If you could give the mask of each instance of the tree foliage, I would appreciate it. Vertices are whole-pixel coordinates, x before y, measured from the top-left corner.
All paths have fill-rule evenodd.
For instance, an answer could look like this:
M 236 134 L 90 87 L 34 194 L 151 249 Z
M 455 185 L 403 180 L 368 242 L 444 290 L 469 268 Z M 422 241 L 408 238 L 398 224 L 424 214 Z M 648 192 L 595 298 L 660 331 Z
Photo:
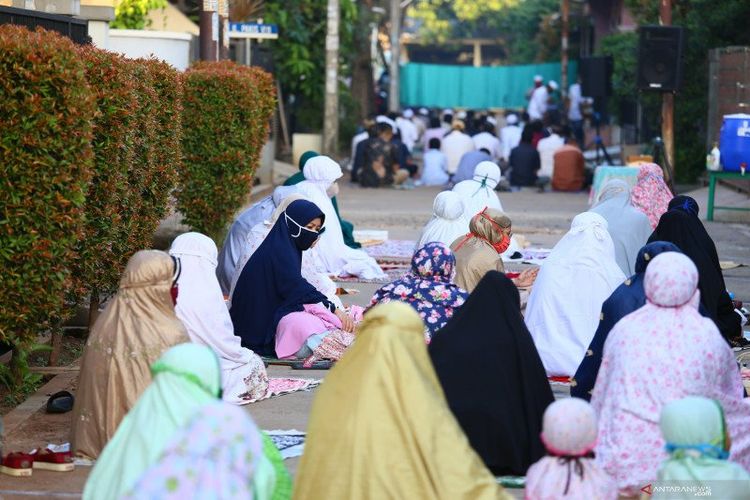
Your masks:
M 148 16 L 149 11 L 156 9 L 164 9 L 167 5 L 167 0 L 119 0 L 115 7 L 115 18 L 110 24 L 111 28 L 122 29 L 144 29 L 150 25 L 150 20 Z
M 687 40 L 684 60 L 683 85 L 675 100 L 675 162 L 678 181 L 692 181 L 705 168 L 706 121 L 708 105 L 708 50 L 735 45 L 750 46 L 750 32 L 747 28 L 747 23 L 750 18 L 750 2 L 743 0 L 729 0 L 718 2 L 714 0 L 679 0 L 674 3 L 672 24 L 686 28 Z M 634 50 L 610 50 L 615 58 L 615 88 L 618 93 L 636 99 Z M 626 0 L 626 4 L 631 10 L 640 24 L 658 24 L 659 0 Z M 602 48 L 615 45 L 626 36 L 617 34 L 609 37 L 603 41 Z M 659 123 L 658 110 L 647 116 L 655 123 Z M 628 71 L 628 75 L 618 82 L 617 72 Z M 637 46 L 635 35 L 628 39 L 631 46 Z M 648 95 L 646 99 L 654 99 Z

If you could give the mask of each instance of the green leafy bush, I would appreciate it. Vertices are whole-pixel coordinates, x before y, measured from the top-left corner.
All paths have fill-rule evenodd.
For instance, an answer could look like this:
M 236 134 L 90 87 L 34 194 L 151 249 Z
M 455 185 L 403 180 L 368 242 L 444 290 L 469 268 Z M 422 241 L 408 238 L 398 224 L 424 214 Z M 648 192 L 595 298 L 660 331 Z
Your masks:
M 247 199 L 252 185 L 253 174 L 258 164 L 261 149 L 267 137 L 269 121 L 275 106 L 275 93 L 271 75 L 257 68 L 250 68 L 223 61 L 215 63 L 200 63 L 186 72 L 184 77 L 183 110 L 183 145 L 184 163 L 176 193 L 178 208 L 183 215 L 185 223 L 219 241 L 233 215 Z
M 130 63 L 121 56 L 88 46 L 79 48 L 79 55 L 85 66 L 87 80 L 96 97 L 98 112 L 93 118 L 93 137 L 94 163 L 93 176 L 84 205 L 86 219 L 83 228 L 83 237 L 77 244 L 78 259 L 74 267 L 75 286 L 74 297 L 79 301 L 86 293 L 92 293 L 94 302 L 100 293 L 110 293 L 116 290 L 121 272 L 131 254 L 119 243 L 128 239 L 128 212 L 122 210 L 124 203 L 130 197 L 129 172 L 134 166 L 136 135 L 141 132 L 136 129 L 138 102 L 135 92 L 136 85 Z
M 167 0 L 120 0 L 116 3 L 115 12 L 115 18 L 110 24 L 111 28 L 122 29 L 132 29 L 139 30 L 150 26 L 151 22 L 148 16 L 149 11 L 156 9 L 165 9 L 168 3 Z
M 3 295 L 0 304 L 0 340 L 19 346 L 29 343 L 53 321 L 64 316 L 64 300 L 66 289 L 71 285 L 70 272 L 77 243 L 83 236 L 83 208 L 92 168 L 92 118 L 96 111 L 95 99 L 85 77 L 85 66 L 71 41 L 54 33 L 42 31 L 31 32 L 21 26 L 1 25 L 0 30 L 0 158 L 0 287 Z

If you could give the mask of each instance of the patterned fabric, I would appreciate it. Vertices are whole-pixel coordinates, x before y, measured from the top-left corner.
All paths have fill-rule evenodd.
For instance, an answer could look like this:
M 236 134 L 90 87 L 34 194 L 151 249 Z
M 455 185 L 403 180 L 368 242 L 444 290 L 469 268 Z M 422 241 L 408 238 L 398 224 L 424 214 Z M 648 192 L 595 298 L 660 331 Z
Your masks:
M 617 498 L 617 489 L 614 482 L 595 462 L 591 454 L 597 439 L 597 423 L 596 414 L 588 403 L 575 397 L 556 401 L 544 413 L 542 439 L 550 454 L 529 468 L 526 480 L 526 498 L 532 498 L 536 500 L 551 500 L 561 498 L 572 498 L 605 500 Z
M 633 205 L 647 215 L 651 224 L 652 229 L 656 227 L 662 214 L 667 211 L 669 203 L 673 196 L 663 177 L 663 172 L 659 165 L 652 163 L 645 163 L 640 165 L 636 184 L 631 191 L 631 200 Z
M 428 343 L 433 334 L 444 326 L 453 315 L 455 309 L 463 305 L 469 294 L 452 282 L 455 275 L 455 258 L 449 247 L 441 243 L 431 242 L 419 249 L 413 256 L 411 271 L 403 277 L 379 289 L 372 298 L 370 307 L 380 303 L 395 301 L 405 302 L 416 310 L 425 324 L 425 338 Z
M 139 480 L 126 498 L 184 499 L 189 498 L 214 499 L 246 499 L 271 498 L 276 480 L 276 473 L 270 461 L 264 456 L 264 438 L 247 413 L 227 404 L 214 404 L 206 407 L 180 432 L 171 441 L 158 461 Z
M 659 429 L 659 421 L 662 409 L 668 402 L 690 395 L 702 396 L 717 400 L 724 408 L 728 430 L 732 438 L 731 459 L 747 468 L 750 464 L 750 403 L 743 399 L 743 388 L 734 355 L 711 320 L 701 316 L 698 310 L 699 296 L 697 289 L 698 275 L 696 267 L 687 256 L 673 252 L 665 252 L 655 257 L 646 269 L 644 285 L 647 301 L 644 306 L 626 316 L 616 324 L 606 340 L 602 362 L 592 397 L 592 405 L 597 412 L 600 424 L 596 451 L 597 461 L 616 481 L 622 493 L 633 494 L 656 479 L 659 467 L 667 457 L 664 440 Z

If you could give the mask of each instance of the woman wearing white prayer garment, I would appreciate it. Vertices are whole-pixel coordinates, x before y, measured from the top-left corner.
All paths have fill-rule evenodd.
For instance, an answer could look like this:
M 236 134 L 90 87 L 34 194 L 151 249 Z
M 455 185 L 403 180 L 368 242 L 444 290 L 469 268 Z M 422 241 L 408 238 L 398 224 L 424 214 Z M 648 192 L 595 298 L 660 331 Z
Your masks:
M 443 191 L 436 196 L 433 206 L 433 214 L 432 218 L 425 226 L 421 236 L 416 246 L 417 249 L 423 247 L 426 243 L 433 242 L 440 242 L 449 246 L 458 238 L 466 234 L 468 221 L 465 218 L 464 204 L 461 196 L 452 191 Z
M 343 175 L 341 168 L 335 161 L 326 156 L 318 156 L 308 160 L 302 170 L 306 180 L 294 186 L 297 192 L 316 205 L 325 213 L 326 230 L 321 236 L 318 242 L 317 247 L 325 272 L 338 276 L 352 275 L 365 279 L 382 278 L 386 276 L 375 260 L 363 251 L 350 248 L 345 245 L 342 231 L 328 192 L 339 178 Z
M 474 172 L 473 178 L 469 180 L 459 182 L 453 187 L 452 191 L 460 195 L 464 203 L 466 224 L 464 232 L 468 231 L 468 222 L 473 216 L 482 211 L 485 207 L 498 210 L 503 211 L 502 205 L 497 195 L 494 190 L 501 178 L 501 172 L 499 167 L 494 163 L 489 161 L 485 161 L 478 164 Z
M 275 189 L 273 194 L 260 200 L 239 214 L 230 227 L 221 250 L 218 255 L 217 276 L 223 295 L 229 295 L 231 280 L 236 264 L 243 252 L 243 245 L 247 236 L 255 225 L 268 219 L 278 204 L 278 200 L 295 189 L 285 186 L 280 186 Z
M 531 292 L 525 314 L 525 320 L 549 376 L 573 376 L 583 358 L 597 328 L 602 304 L 626 278 L 616 261 L 613 241 L 607 230 L 607 222 L 600 214 L 585 212 L 573 218 L 570 230 L 556 245 L 541 267 Z
M 649 219 L 645 214 L 633 206 L 630 199 L 630 187 L 626 182 L 620 179 L 612 179 L 605 183 L 600 193 L 596 205 L 589 211 L 600 214 L 608 223 L 608 231 L 614 243 L 616 262 L 626 276 L 632 276 L 635 272 L 635 264 L 639 250 L 645 245 L 652 231 Z
M 230 302 L 234 293 L 235 287 L 245 265 L 263 242 L 277 220 L 293 201 L 307 199 L 299 193 L 292 193 L 279 202 L 276 209 L 270 219 L 256 225 L 249 234 L 245 242 L 244 253 L 238 262 L 231 281 L 230 294 Z M 302 262 L 301 273 L 304 278 L 338 308 L 345 309 L 340 299 L 337 295 L 337 286 L 328 276 L 325 272 L 320 271 L 323 267 L 319 253 L 318 245 L 302 253 Z
M 267 373 L 263 362 L 260 357 L 251 350 L 241 346 L 241 339 L 235 335 L 231 319 L 215 274 L 217 263 L 217 248 L 212 239 L 200 233 L 190 232 L 178 236 L 173 242 L 169 253 L 180 260 L 181 270 L 177 283 L 179 290 L 175 310 L 177 316 L 183 323 L 192 342 L 204 345 L 212 349 L 219 358 L 224 401 L 236 404 L 244 404 L 265 395 L 268 385 Z

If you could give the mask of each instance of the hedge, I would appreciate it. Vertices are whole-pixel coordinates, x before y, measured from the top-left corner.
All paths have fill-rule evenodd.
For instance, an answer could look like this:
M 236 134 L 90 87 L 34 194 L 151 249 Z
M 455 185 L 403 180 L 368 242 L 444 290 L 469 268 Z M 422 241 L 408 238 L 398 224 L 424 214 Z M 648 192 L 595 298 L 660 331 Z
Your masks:
M 72 42 L 54 33 L 42 31 L 31 32 L 21 26 L 1 25 L 0 30 L 0 158 L 1 179 L 0 198 L 0 286 L 0 340 L 19 346 L 32 340 L 63 315 L 65 291 L 71 285 L 70 272 L 77 242 L 83 237 L 83 206 L 92 168 L 92 117 L 96 112 L 96 102 L 85 77 L 85 68 Z
M 183 222 L 221 242 L 226 227 L 235 213 L 247 200 L 252 186 L 253 174 L 258 164 L 261 149 L 267 137 L 269 122 L 275 106 L 275 92 L 271 75 L 257 68 L 250 68 L 224 61 L 212 63 L 200 63 L 187 71 L 184 77 L 183 109 L 183 145 L 184 163 L 176 193 L 178 208 L 184 217 Z
M 85 66 L 87 80 L 97 99 L 98 113 L 92 117 L 94 135 L 92 141 L 95 159 L 92 179 L 85 202 L 85 221 L 82 238 L 77 245 L 78 258 L 74 268 L 75 283 L 74 298 L 79 301 L 90 292 L 95 298 L 101 293 L 109 293 L 116 290 L 122 270 L 130 255 L 117 243 L 127 238 L 125 227 L 129 226 L 126 215 L 122 208 L 129 195 L 128 173 L 134 166 L 138 100 L 135 94 L 136 86 L 132 69 L 124 58 L 115 54 L 88 47 L 80 47 L 78 53 Z

